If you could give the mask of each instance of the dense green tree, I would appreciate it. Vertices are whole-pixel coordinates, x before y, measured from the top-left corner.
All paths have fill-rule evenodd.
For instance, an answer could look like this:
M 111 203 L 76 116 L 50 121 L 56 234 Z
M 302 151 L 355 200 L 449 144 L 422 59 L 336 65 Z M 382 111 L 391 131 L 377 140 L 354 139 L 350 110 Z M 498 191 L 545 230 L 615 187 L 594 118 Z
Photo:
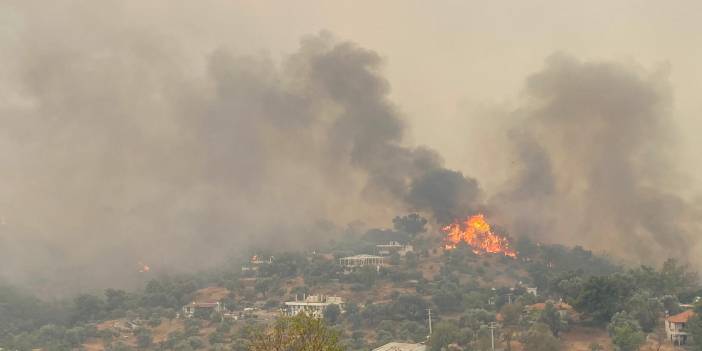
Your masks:
M 457 312 L 463 310 L 462 300 L 462 296 L 460 292 L 452 289 L 442 289 L 435 293 L 432 297 L 432 301 L 436 306 L 440 312 Z
M 202 349 L 205 345 L 204 341 L 199 337 L 197 336 L 189 336 L 187 340 L 188 344 L 195 350 Z
M 402 320 L 407 320 L 421 322 L 425 321 L 427 309 L 430 305 L 421 297 L 417 295 L 400 295 L 392 305 L 391 310 L 394 317 L 393 319 Z
M 151 327 L 156 327 L 160 325 L 161 323 L 161 319 L 159 316 L 153 315 L 147 320 L 147 324 Z
M 524 342 L 524 351 L 558 351 L 560 348 L 560 343 L 558 339 L 554 337 L 549 327 L 542 323 L 535 323 L 526 334 Z
M 407 233 L 412 238 L 413 238 L 422 233 L 426 232 L 426 224 L 428 223 L 427 219 L 426 219 L 415 213 L 404 216 L 398 216 L 393 219 L 393 226 L 396 231 L 401 232 Z
M 75 310 L 74 311 L 73 320 L 77 322 L 81 322 L 94 321 L 101 317 L 104 309 L 104 302 L 98 297 L 93 295 L 85 294 L 81 294 L 74 299 Z
M 418 264 L 418 256 L 416 253 L 412 252 L 407 252 L 405 255 L 405 260 L 407 267 L 408 268 L 413 269 L 417 268 Z
M 339 338 L 339 334 L 335 331 L 329 328 L 320 320 L 302 313 L 292 317 L 280 317 L 273 326 L 264 331 L 257 334 L 253 339 L 249 347 L 250 351 L 333 351 L 339 351 L 343 350 Z
M 423 323 L 419 323 L 414 321 L 401 321 L 397 327 L 395 334 L 398 340 L 403 341 L 414 342 L 425 341 L 428 334 L 427 326 Z
M 201 324 L 199 320 L 197 319 L 186 319 L 184 323 L 184 334 L 187 336 L 193 336 L 198 335 L 200 330 Z
M 518 251 L 520 257 L 525 258 L 532 258 L 536 257 L 539 251 L 539 247 L 526 235 L 522 235 L 517 238 L 514 248 Z
M 443 321 L 436 324 L 431 335 L 430 336 L 428 344 L 431 351 L 440 351 L 445 348 L 450 344 L 455 343 L 461 340 L 461 336 L 459 328 L 455 324 L 450 322 L 445 322 Z
M 616 348 L 620 351 L 636 351 L 645 342 L 645 335 L 642 331 L 636 319 L 634 318 L 626 312 L 619 312 L 614 314 L 611 321 L 607 327 L 607 329 Z
M 346 317 L 351 316 L 359 313 L 360 310 L 358 304 L 355 303 L 351 301 L 346 304 L 345 307 Z
M 566 277 L 562 277 L 555 282 L 553 288 L 557 294 L 561 297 L 568 303 L 574 303 L 579 295 L 583 288 L 584 280 L 582 276 L 576 274 L 571 272 Z
M 557 337 L 562 330 L 564 330 L 565 326 L 564 322 L 561 317 L 558 311 L 555 307 L 553 303 L 549 301 L 545 305 L 544 309 L 541 313 L 539 317 L 539 322 L 544 324 L 548 326 L 553 335 Z
M 333 304 L 326 307 L 323 312 L 323 316 L 325 321 L 331 325 L 337 324 L 341 311 L 338 305 L 334 304 Z
M 352 347 L 355 349 L 360 349 L 364 347 L 365 343 L 364 339 L 365 335 L 362 331 L 354 331 L 351 336 L 352 342 Z
M 468 328 L 474 331 L 476 331 L 483 325 L 494 321 L 494 314 L 483 309 L 469 309 L 464 312 L 464 315 L 460 317 L 459 322 L 459 327 L 464 328 Z M 504 305 L 507 306 L 513 306 L 511 305 Z
M 134 333 L 136 337 L 137 342 L 137 346 L 142 349 L 147 348 L 151 345 L 153 340 L 152 338 L 152 334 L 150 330 L 146 328 L 138 328 Z
M 48 345 L 53 343 L 58 340 L 62 340 L 64 336 L 66 329 L 62 326 L 52 324 L 48 324 L 43 326 L 37 331 L 37 335 L 36 337 L 39 344 L 44 345 Z
M 665 289 L 663 280 L 661 279 L 661 275 L 654 267 L 643 265 L 637 268 L 629 270 L 629 275 L 633 278 L 637 287 L 642 290 L 645 290 L 657 296 L 664 294 Z
M 519 324 L 523 309 L 523 305 L 515 303 L 513 304 L 504 304 L 500 310 L 500 314 L 502 317 L 502 323 L 506 326 L 515 326 Z
M 702 309 L 700 304 L 695 310 L 695 315 L 691 318 L 689 320 L 687 324 L 687 328 L 693 342 L 691 347 L 696 351 L 702 351 Z
M 282 253 L 278 255 L 267 264 L 260 266 L 259 275 L 266 277 L 271 277 L 275 276 L 285 278 L 293 277 L 304 271 L 308 264 L 307 258 L 302 253 L 296 253 L 289 252 L 285 253 Z
M 204 320 L 211 320 L 211 315 L 212 311 L 210 309 L 202 308 L 196 308 L 193 314 L 193 318 Z
M 503 324 L 502 333 L 503 339 L 505 343 L 507 351 L 512 351 L 512 341 L 514 333 L 519 329 L 518 326 L 521 320 L 523 310 L 523 306 L 517 302 L 512 304 L 506 304 L 501 307 L 499 313 L 502 318 L 502 326 Z
M 84 343 L 88 336 L 88 332 L 85 327 L 80 326 L 76 326 L 65 331 L 64 338 L 67 344 L 73 347 L 77 347 L 83 343 Z
M 366 289 L 370 288 L 374 285 L 378 278 L 378 273 L 376 268 L 367 266 L 366 267 L 362 267 L 351 274 L 351 280 L 362 285 Z
M 663 307 L 664 313 L 666 312 L 670 315 L 674 315 L 679 313 L 683 311 L 682 310 L 680 306 L 680 303 L 677 297 L 672 295 L 666 295 L 662 297 L 661 302 Z
M 615 313 L 623 309 L 625 303 L 635 290 L 635 286 L 628 276 L 620 274 L 615 274 L 608 276 L 593 276 L 587 279 L 583 285 L 583 288 L 575 302 L 575 306 L 579 311 L 584 312 L 589 315 L 596 321 L 602 323 L 608 322 Z
M 260 293 L 264 298 L 267 297 L 268 293 L 275 289 L 278 285 L 279 281 L 276 276 L 273 278 L 260 278 L 256 280 L 255 288 L 256 292 Z
M 105 297 L 105 308 L 109 311 L 113 311 L 119 309 L 123 309 L 127 307 L 128 298 L 128 294 L 122 290 L 110 289 L 106 289 L 104 293 Z
M 668 294 L 675 295 L 687 289 L 695 287 L 699 284 L 698 276 L 696 272 L 690 271 L 689 266 L 680 264 L 676 259 L 670 258 L 663 263 L 660 273 L 663 289 L 663 294 Z
M 657 323 L 658 319 L 663 315 L 663 307 L 661 303 L 647 292 L 637 292 L 625 303 L 625 311 L 627 311 L 631 317 L 635 318 L 644 332 L 648 333 L 652 332 Z

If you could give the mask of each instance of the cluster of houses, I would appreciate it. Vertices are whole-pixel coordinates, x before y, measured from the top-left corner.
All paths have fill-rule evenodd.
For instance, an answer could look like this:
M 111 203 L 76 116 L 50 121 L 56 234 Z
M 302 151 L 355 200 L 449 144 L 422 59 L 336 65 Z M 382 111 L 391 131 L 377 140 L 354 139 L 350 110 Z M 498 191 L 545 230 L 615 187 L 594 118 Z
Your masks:
M 282 311 L 284 315 L 291 316 L 303 312 L 318 318 L 322 318 L 325 309 L 331 305 L 337 305 L 343 312 L 344 302 L 342 298 L 337 296 L 315 295 L 304 296 L 299 301 L 297 297 L 294 301 L 285 302 Z M 256 308 L 246 308 L 242 311 L 237 312 L 227 309 L 224 303 L 220 301 L 210 301 L 206 302 L 194 301 L 182 307 L 182 316 L 185 318 L 192 318 L 198 314 L 207 315 L 217 314 L 224 319 L 232 319 L 236 320 L 242 318 L 252 315 Z
M 376 245 L 376 255 L 362 254 L 339 258 L 337 263 L 349 272 L 362 267 L 373 267 L 379 270 L 386 262 L 387 257 L 396 254 L 403 256 L 414 250 L 412 246 L 393 241 L 386 244 Z M 286 301 L 282 307 L 283 314 L 291 316 L 301 313 L 305 313 L 318 318 L 323 318 L 325 309 L 332 305 L 337 305 L 342 312 L 345 306 L 343 299 L 337 296 L 315 295 L 303 296 L 301 300 L 296 296 L 295 301 Z M 690 340 L 690 336 L 687 330 L 687 324 L 690 318 L 694 316 L 694 311 L 689 309 L 681 313 L 665 317 L 665 330 L 668 340 L 675 345 L 686 345 Z M 201 311 L 208 314 L 216 313 L 225 318 L 238 319 L 250 314 L 254 309 L 249 307 L 242 312 L 236 313 L 229 311 L 221 301 L 199 302 L 195 301 L 183 307 L 182 314 L 185 318 L 191 318 Z M 426 351 L 426 344 L 414 344 L 391 342 L 372 351 Z M 242 271 L 257 271 L 261 265 L 273 263 L 274 257 L 261 258 L 255 254 L 248 263 L 242 267 Z M 561 316 L 571 320 L 577 319 L 577 315 L 569 305 L 562 303 L 553 304 Z M 524 307 L 526 313 L 543 310 L 545 304 L 541 303 Z M 525 287 L 528 293 L 537 296 L 537 289 L 533 287 Z M 500 314 L 496 317 L 500 321 Z

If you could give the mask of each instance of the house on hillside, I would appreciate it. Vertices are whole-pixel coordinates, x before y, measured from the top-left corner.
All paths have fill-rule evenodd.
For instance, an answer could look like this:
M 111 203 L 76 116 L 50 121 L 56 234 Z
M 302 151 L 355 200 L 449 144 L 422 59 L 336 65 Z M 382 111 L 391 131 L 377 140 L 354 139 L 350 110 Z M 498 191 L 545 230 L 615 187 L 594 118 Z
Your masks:
M 320 295 L 311 295 L 303 297 L 303 300 L 298 300 L 297 298 L 293 301 L 285 302 L 284 314 L 288 316 L 293 316 L 298 314 L 304 312 L 311 316 L 322 319 L 325 308 L 331 305 L 338 305 L 341 310 L 343 311 L 344 303 L 341 297 Z
M 396 241 L 392 241 L 388 243 L 376 245 L 377 253 L 381 256 L 388 256 L 394 253 L 398 253 L 401 256 L 405 256 L 409 252 L 413 252 L 413 246 L 411 245 L 401 244 Z
M 205 313 L 209 315 L 213 312 L 219 313 L 221 314 L 225 312 L 224 304 L 218 301 L 216 302 L 196 302 L 194 301 L 187 305 L 182 308 L 184 318 L 192 318 L 197 313 Z
M 340 258 L 339 260 L 339 264 L 347 269 L 351 269 L 368 266 L 375 267 L 379 270 L 384 263 L 384 257 L 380 256 L 368 255 L 362 254 L 364 255 L 358 255 Z
M 572 306 L 566 303 L 562 302 L 556 302 L 550 301 L 553 305 L 562 320 L 567 321 L 576 321 L 580 319 L 579 315 Z M 546 308 L 546 303 L 537 303 L 532 305 L 528 305 L 524 307 L 524 311 L 528 314 L 533 313 L 540 313 Z
M 423 351 L 427 350 L 426 345 L 422 344 L 416 344 L 404 343 L 392 342 L 372 350 L 373 351 Z
M 667 317 L 665 320 L 665 326 L 666 334 L 668 338 L 673 344 L 678 345 L 686 345 L 690 338 L 690 336 L 687 331 L 687 324 L 690 318 L 694 316 L 695 314 L 693 310 L 688 310 L 681 313 L 671 316 Z
M 241 267 L 242 272 L 257 271 L 258 271 L 259 267 L 263 265 L 270 264 L 274 261 L 275 257 L 271 256 L 267 258 L 263 258 L 262 256 L 257 255 L 253 255 L 249 261 Z

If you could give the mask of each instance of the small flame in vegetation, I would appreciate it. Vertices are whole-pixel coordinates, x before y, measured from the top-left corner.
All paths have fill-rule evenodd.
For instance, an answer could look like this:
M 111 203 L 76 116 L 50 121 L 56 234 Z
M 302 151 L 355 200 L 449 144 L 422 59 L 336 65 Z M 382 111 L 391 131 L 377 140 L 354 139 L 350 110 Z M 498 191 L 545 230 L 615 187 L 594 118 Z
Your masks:
M 150 271 L 150 267 L 148 265 L 141 262 L 139 262 L 140 267 L 141 265 L 141 270 L 140 268 L 139 273 L 148 273 Z
M 442 228 L 442 231 L 447 235 L 444 239 L 444 249 L 449 250 L 456 248 L 459 243 L 464 242 L 471 247 L 474 253 L 480 255 L 487 253 L 501 253 L 509 257 L 517 257 L 517 252 L 510 248 L 509 240 L 505 237 L 493 232 L 489 224 L 485 219 L 484 215 L 478 214 L 469 217 L 462 221 L 457 221 Z

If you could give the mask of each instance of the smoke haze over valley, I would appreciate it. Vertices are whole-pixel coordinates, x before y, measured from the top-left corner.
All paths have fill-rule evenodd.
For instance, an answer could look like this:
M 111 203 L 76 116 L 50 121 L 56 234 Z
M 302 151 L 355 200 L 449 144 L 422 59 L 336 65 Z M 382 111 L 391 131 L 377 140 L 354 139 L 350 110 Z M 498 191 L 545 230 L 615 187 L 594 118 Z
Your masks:
M 339 3 L 306 0 L 295 5 L 273 2 L 9 1 L 0 5 L 0 258 L 0 279 L 51 295 L 138 282 L 140 262 L 148 262 L 153 270 L 174 271 L 207 268 L 253 246 L 297 248 L 355 233 L 352 223 L 363 223 L 362 228 L 385 227 L 395 215 L 416 212 L 430 218 L 434 228 L 480 210 L 514 237 L 526 235 L 538 241 L 585 246 L 636 263 L 657 264 L 672 256 L 700 269 L 700 197 L 699 113 L 696 85 L 702 78 L 702 50 L 680 40 L 677 33 L 699 34 L 692 9 L 661 9 L 638 1 L 588 3 L 543 21 L 539 10 L 559 3 L 540 1 L 529 4 L 448 3 L 427 9 L 425 2 Z M 657 30 L 647 38 L 639 33 L 650 25 Z M 599 33 L 588 26 L 588 20 L 600 20 Z M 662 14 L 652 24 L 647 21 L 649 14 Z

